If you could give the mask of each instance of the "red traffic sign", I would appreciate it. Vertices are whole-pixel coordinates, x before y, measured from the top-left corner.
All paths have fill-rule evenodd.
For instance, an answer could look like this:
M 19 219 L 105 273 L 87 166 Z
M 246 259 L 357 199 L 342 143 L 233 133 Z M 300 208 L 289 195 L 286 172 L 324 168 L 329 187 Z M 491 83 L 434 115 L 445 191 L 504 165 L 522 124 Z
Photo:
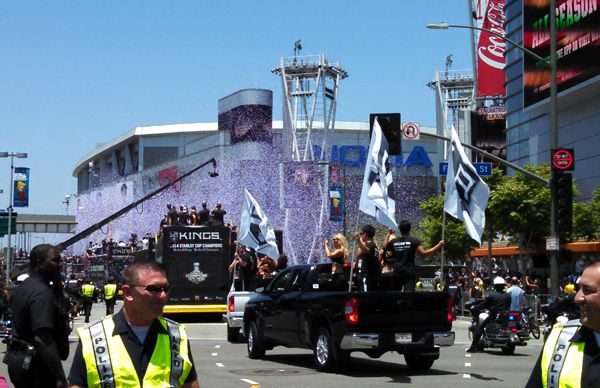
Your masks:
M 402 124 L 402 131 L 403 139 L 408 140 L 419 140 L 420 138 L 420 124 L 415 122 L 405 122 L 403 123 Z
M 574 149 L 562 149 L 554 149 L 551 151 L 552 171 L 574 171 Z

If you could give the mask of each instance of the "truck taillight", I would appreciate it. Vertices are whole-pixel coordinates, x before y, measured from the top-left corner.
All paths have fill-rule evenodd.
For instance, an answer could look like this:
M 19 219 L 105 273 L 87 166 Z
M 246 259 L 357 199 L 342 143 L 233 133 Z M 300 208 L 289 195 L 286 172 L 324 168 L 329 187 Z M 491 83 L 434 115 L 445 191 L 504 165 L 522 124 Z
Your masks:
M 453 305 L 454 305 L 452 297 L 448 297 L 447 300 L 447 321 L 448 323 L 452 323 L 454 319 L 453 309 Z
M 235 299 L 233 295 L 231 295 L 228 300 L 228 308 L 229 312 L 235 312 Z
M 346 321 L 351 324 L 357 324 L 358 322 L 359 303 L 357 299 L 353 298 L 345 302 L 345 311 L 344 309 L 345 317 Z

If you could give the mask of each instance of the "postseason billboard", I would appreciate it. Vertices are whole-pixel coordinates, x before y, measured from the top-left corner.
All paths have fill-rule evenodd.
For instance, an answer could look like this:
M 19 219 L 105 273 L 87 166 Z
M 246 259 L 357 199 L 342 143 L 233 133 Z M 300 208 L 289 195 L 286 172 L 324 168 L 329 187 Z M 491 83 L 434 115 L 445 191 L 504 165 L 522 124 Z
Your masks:
M 560 92 L 594 77 L 600 73 L 600 12 L 598 8 L 600 0 L 556 0 L 557 53 L 557 85 Z M 549 15 L 549 0 L 523 0 L 523 6 L 524 46 L 535 53 L 544 58 L 550 58 Z M 550 93 L 550 66 L 543 62 L 528 55 L 524 55 L 524 74 L 523 78 L 524 98 L 524 106 L 528 107 L 548 97 Z

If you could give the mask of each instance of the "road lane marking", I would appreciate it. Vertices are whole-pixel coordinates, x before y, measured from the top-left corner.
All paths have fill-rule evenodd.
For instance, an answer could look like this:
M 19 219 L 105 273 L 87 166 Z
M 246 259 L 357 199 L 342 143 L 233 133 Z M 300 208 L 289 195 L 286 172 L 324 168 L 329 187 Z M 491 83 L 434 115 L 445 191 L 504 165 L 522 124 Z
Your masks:
M 221 348 L 221 345 L 216 345 L 215 348 L 217 349 Z
M 240 380 L 249 384 L 255 385 L 259 385 L 260 384 L 256 382 L 249 379 L 242 379 Z
M 471 363 L 465 363 L 465 367 L 470 367 L 471 365 Z
M 470 357 L 473 355 L 469 354 L 464 355 L 468 358 L 472 358 Z
M 225 365 L 221 363 L 216 363 L 216 366 L 221 367 L 225 367 Z
M 214 357 L 218 355 L 218 353 L 211 353 L 211 357 L 212 356 Z
M 471 375 L 469 374 L 463 374 L 463 378 L 468 379 L 470 379 Z

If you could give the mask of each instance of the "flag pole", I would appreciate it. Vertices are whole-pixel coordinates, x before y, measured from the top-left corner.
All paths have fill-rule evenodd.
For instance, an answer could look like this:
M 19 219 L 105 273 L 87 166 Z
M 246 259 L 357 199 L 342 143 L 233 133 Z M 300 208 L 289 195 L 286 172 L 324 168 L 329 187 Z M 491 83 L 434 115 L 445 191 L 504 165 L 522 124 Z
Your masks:
M 352 251 L 351 256 L 351 264 L 350 262 L 351 268 L 350 273 L 349 286 L 349 290 L 347 291 L 351 292 L 354 268 L 355 253 L 356 245 L 356 240 L 353 239 Z M 361 211 L 359 211 L 358 214 L 354 230 L 354 232 L 351 237 L 353 237 L 356 232 L 358 227 L 359 221 L 361 217 Z
M 445 252 L 445 248 L 446 247 L 442 246 L 441 253 L 441 266 L 440 283 L 443 288 L 444 285 L 444 272 Z M 442 231 L 441 238 L 444 242 L 445 240 L 445 235 L 446 217 L 446 213 L 442 204 L 442 210 L 443 214 L 442 221 Z M 445 192 L 444 195 L 443 199 L 445 200 Z

